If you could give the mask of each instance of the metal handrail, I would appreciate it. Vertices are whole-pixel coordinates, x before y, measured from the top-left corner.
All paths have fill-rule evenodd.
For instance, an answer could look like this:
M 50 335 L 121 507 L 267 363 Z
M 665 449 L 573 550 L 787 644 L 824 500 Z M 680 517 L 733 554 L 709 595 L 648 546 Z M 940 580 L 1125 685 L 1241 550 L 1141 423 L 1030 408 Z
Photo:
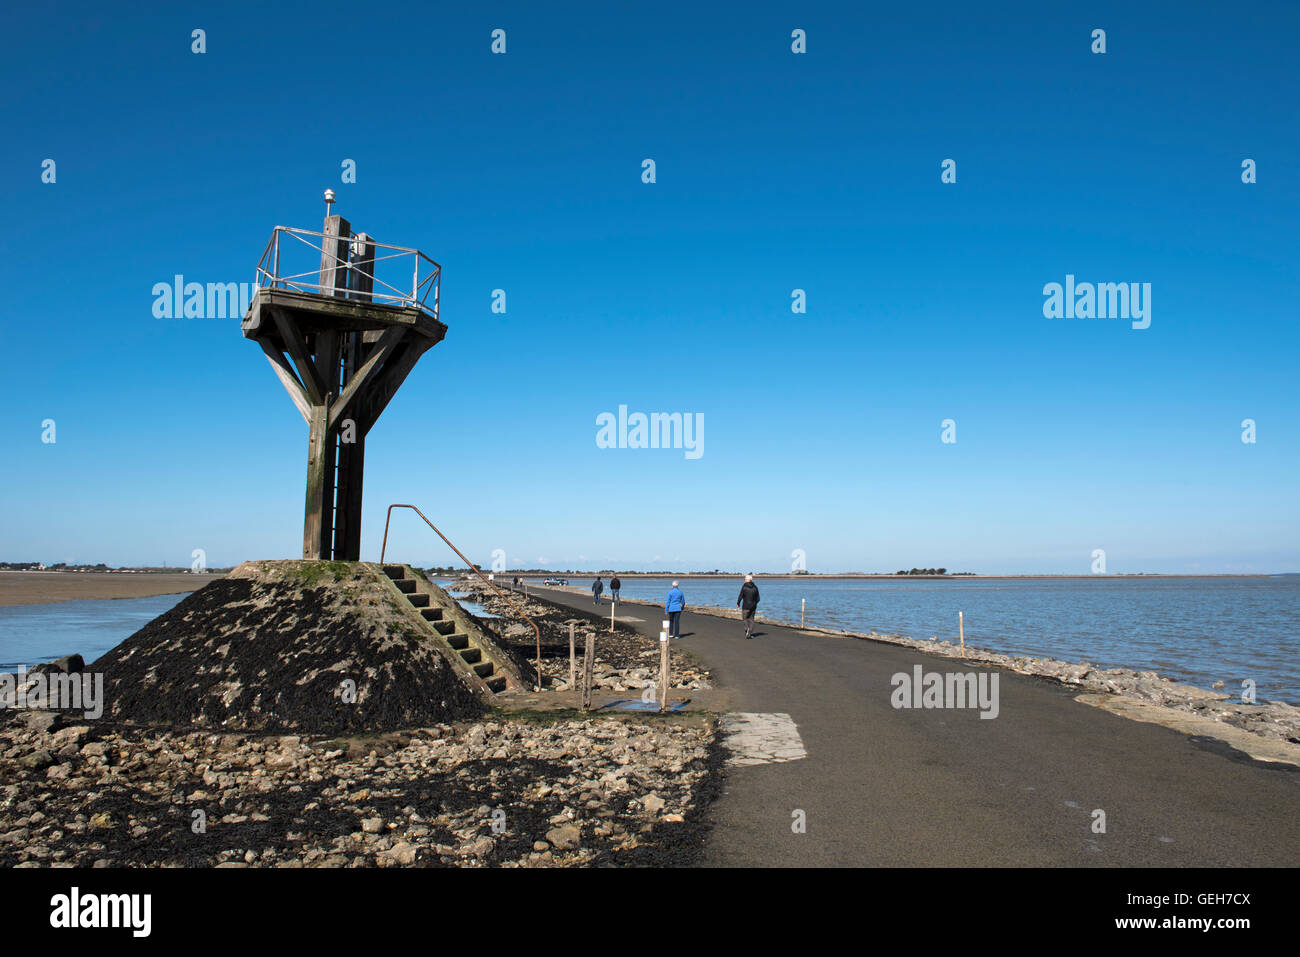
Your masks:
M 383 543 L 381 547 L 381 566 L 384 562 L 389 526 L 392 510 L 399 507 L 412 509 L 469 567 L 476 574 L 534 628 L 536 639 L 536 651 L 537 657 L 535 690 L 540 692 L 542 684 L 541 657 L 541 641 L 540 630 L 535 621 L 516 605 L 489 579 L 485 577 L 475 564 L 471 562 L 450 541 L 416 506 L 407 504 L 391 504 L 387 511 Z
M 293 238 L 321 254 L 324 262 L 332 261 L 339 269 L 348 270 L 364 267 L 374 286 L 392 291 L 371 291 L 364 294 L 370 300 L 425 308 L 431 291 L 433 295 L 432 314 L 438 318 L 441 266 L 417 249 L 379 242 L 370 237 L 365 238 L 367 246 L 392 252 L 387 255 L 374 255 L 361 262 L 353 262 L 337 254 L 337 243 L 347 243 L 349 250 L 357 237 L 327 234 L 323 232 L 276 225 L 257 267 L 256 274 L 257 285 L 264 288 L 282 288 L 331 294 L 337 291 L 309 278 L 318 280 L 320 272 L 317 267 L 301 272 L 280 274 L 280 248 L 282 235 Z M 411 255 L 413 262 L 413 272 L 410 291 L 400 289 L 374 275 L 376 263 L 400 258 Z M 421 260 L 427 265 L 426 275 L 421 279 Z M 317 237 L 318 243 L 303 237 Z

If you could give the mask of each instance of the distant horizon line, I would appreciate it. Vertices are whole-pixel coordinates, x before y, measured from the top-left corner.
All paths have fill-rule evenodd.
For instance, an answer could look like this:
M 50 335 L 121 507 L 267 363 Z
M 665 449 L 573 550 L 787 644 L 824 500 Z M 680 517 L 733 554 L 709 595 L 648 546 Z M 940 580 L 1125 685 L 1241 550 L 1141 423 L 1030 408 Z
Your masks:
M 1249 572 L 1017 572 L 995 573 L 962 572 L 939 574 L 838 571 L 832 572 L 777 572 L 716 570 L 700 571 L 619 570 L 611 567 L 596 569 L 560 569 L 526 568 L 495 571 L 479 566 L 479 571 L 490 576 L 526 575 L 534 577 L 565 576 L 607 576 L 612 573 L 622 576 L 658 578 L 669 577 L 696 578 L 741 578 L 748 574 L 756 578 L 777 579 L 848 578 L 859 579 L 1035 579 L 1202 578 L 1289 577 L 1300 577 L 1300 572 L 1259 571 Z M 237 565 L 208 567 L 201 569 L 179 565 L 110 565 L 106 563 L 68 562 L 46 565 L 41 569 L 9 567 L 45 563 L 0 561 L 0 571 L 15 572 L 45 571 L 50 572 L 74 571 L 89 572 L 167 572 L 179 574 L 221 574 L 233 570 Z M 455 572 L 470 572 L 467 566 L 407 563 L 419 568 Z M 302 561 L 308 559 L 270 559 L 274 561 Z M 331 559 L 311 559 L 319 562 Z
M 1299 572 L 1117 572 L 1097 573 L 1075 572 L 1043 572 L 910 574 L 850 572 L 784 572 L 694 571 L 690 572 L 670 571 L 615 571 L 615 574 L 626 577 L 671 577 L 696 578 L 743 577 L 750 574 L 755 578 L 786 579 L 829 578 L 927 579 L 1052 578 L 1181 578 L 1300 577 Z M 491 573 L 481 569 L 487 573 L 497 575 L 559 576 L 570 575 L 606 575 L 612 570 L 563 570 L 512 569 Z M 449 566 L 422 566 L 437 569 Z

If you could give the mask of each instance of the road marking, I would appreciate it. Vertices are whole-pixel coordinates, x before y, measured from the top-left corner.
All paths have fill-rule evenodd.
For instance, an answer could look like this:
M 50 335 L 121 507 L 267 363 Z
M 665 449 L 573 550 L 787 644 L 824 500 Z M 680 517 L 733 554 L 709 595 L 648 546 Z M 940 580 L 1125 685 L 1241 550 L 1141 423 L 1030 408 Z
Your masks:
M 787 762 L 805 758 L 807 754 L 795 723 L 789 715 L 784 713 L 730 713 L 722 716 L 719 723 L 724 745 L 731 753 L 727 763 L 739 766 Z

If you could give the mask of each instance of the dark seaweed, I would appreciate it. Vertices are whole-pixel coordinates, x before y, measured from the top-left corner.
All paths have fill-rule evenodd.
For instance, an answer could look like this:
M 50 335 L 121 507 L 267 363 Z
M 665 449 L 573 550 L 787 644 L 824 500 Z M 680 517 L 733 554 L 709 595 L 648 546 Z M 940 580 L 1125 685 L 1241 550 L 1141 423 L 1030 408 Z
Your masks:
M 302 583 L 225 579 L 208 584 L 91 664 L 90 670 L 104 672 L 106 717 L 143 724 L 318 733 L 373 732 L 421 726 L 482 715 L 484 706 L 435 648 L 414 630 L 395 634 L 352 608 L 337 587 L 303 587 Z M 356 682 L 356 703 L 346 704 L 339 693 L 345 678 Z

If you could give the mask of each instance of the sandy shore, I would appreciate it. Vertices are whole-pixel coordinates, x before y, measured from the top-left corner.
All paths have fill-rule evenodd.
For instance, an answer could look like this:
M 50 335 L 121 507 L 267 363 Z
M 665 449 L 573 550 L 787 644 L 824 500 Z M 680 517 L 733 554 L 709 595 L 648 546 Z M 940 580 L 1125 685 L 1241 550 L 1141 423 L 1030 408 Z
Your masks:
M 52 603 L 69 600 L 136 598 L 170 594 L 189 593 L 222 576 L 179 573 L 21 572 L 17 571 L 0 571 L 0 606 Z

